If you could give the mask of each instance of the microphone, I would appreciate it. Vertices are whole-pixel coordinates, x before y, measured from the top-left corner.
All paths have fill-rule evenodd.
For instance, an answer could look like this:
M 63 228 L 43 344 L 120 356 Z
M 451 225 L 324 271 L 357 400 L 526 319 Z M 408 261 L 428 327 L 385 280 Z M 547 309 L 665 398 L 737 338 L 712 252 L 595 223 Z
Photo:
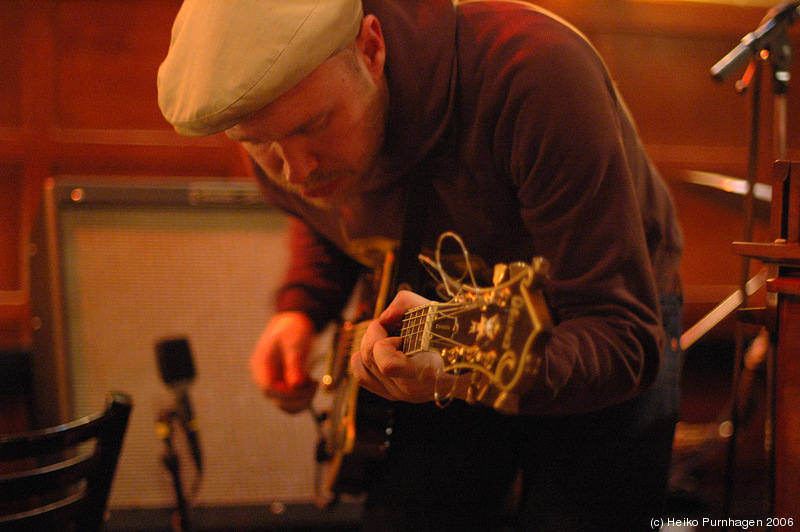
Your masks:
M 712 78 L 718 82 L 724 81 L 731 73 L 748 62 L 754 55 L 769 47 L 772 42 L 780 37 L 781 33 L 791 25 L 800 14 L 800 2 L 787 2 L 774 8 L 768 13 L 769 19 L 752 32 L 744 36 L 740 43 L 716 64 L 711 69 Z
M 202 456 L 197 425 L 188 392 L 188 388 L 194 379 L 196 374 L 188 340 L 182 337 L 159 340 L 156 344 L 157 361 L 162 380 L 175 394 L 179 418 L 185 430 L 193 459 L 198 471 L 202 471 Z

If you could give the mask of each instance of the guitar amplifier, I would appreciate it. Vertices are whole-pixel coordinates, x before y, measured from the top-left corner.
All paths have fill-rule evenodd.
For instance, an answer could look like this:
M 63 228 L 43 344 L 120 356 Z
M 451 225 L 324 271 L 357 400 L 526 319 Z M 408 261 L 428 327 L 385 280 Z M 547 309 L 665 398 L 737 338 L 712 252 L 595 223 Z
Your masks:
M 287 263 L 285 215 L 264 204 L 256 185 L 247 181 L 201 179 L 196 181 L 110 178 L 62 178 L 47 180 L 31 244 L 31 300 L 34 329 L 34 416 L 37 427 L 68 421 L 102 408 L 108 391 L 131 393 L 135 404 L 109 501 L 112 516 L 129 511 L 152 511 L 161 516 L 176 504 L 174 485 L 162 462 L 165 444 L 156 434 L 157 417 L 176 403 L 172 393 L 159 377 L 154 345 L 164 338 L 187 338 L 197 375 L 188 388 L 198 426 L 205 468 L 193 504 L 207 516 L 254 507 L 267 508 L 265 515 L 283 514 L 291 504 L 310 506 L 314 499 L 316 429 L 310 415 L 286 415 L 263 397 L 250 378 L 248 361 L 252 348 L 271 313 L 274 294 Z M 184 439 L 179 449 L 184 489 L 189 488 L 197 477 Z

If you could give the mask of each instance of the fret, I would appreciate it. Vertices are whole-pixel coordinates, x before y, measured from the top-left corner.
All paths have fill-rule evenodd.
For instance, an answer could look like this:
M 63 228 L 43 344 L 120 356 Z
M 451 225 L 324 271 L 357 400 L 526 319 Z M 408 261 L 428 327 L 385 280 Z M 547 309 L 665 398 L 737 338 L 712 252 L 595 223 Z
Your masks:
M 400 336 L 403 340 L 403 350 L 408 356 L 427 349 L 429 343 L 430 333 L 430 325 L 435 315 L 438 305 L 435 303 L 430 305 L 409 310 L 404 317 L 400 332 Z

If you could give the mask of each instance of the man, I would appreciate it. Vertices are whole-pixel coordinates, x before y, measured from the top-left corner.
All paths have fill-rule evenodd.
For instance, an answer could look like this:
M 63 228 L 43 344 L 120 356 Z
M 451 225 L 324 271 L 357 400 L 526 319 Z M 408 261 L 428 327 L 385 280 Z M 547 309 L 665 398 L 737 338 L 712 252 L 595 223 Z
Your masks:
M 175 22 L 170 51 L 159 72 L 159 101 L 165 116 L 182 135 L 206 135 L 222 131 L 243 145 L 270 200 L 295 216 L 291 225 L 292 260 L 276 308 L 255 349 L 250 369 L 264 393 L 289 412 L 306 409 L 316 389 L 308 374 L 308 349 L 315 334 L 342 309 L 361 269 L 376 266 L 417 221 L 417 247 L 431 251 L 441 233 L 451 230 L 462 238 L 476 267 L 544 257 L 552 267 L 545 291 L 556 324 L 543 353 L 542 364 L 514 416 L 464 402 L 464 387 L 439 371 L 442 359 L 433 355 L 406 357 L 398 350 L 397 325 L 404 311 L 428 300 L 403 291 L 370 327 L 350 364 L 355 378 L 365 388 L 394 402 L 394 424 L 387 456 L 371 482 L 364 515 L 365 529 L 501 529 L 512 484 L 521 470 L 522 486 L 516 489 L 519 525 L 530 530 L 647 530 L 662 511 L 674 425 L 678 407 L 681 239 L 669 193 L 645 155 L 627 111 L 595 49 L 572 27 L 538 8 L 518 2 L 428 0 L 230 1 L 186 0 Z M 433 396 L 453 384 L 454 401 L 439 409 Z

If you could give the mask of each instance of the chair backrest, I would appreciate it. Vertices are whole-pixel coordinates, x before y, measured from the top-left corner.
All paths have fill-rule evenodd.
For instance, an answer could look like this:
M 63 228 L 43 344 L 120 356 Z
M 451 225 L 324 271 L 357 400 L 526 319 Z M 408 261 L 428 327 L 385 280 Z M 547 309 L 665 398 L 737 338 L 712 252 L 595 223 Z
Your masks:
M 102 411 L 60 426 L 0 438 L 0 532 L 72 530 L 79 532 L 101 531 L 108 498 L 132 407 L 132 400 L 127 394 L 109 394 L 106 408 Z

